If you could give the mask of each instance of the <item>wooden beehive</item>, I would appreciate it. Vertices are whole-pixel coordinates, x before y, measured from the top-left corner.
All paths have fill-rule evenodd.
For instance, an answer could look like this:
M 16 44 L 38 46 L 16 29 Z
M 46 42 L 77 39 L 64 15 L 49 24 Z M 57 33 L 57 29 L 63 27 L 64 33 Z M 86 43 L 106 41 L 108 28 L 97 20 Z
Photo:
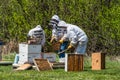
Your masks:
M 83 67 L 84 69 L 83 64 L 83 55 L 79 54 L 65 54 L 65 71 L 83 71 Z
M 98 70 L 105 69 L 105 54 L 103 53 L 98 53 L 100 52 L 96 53 L 92 53 L 92 70 Z

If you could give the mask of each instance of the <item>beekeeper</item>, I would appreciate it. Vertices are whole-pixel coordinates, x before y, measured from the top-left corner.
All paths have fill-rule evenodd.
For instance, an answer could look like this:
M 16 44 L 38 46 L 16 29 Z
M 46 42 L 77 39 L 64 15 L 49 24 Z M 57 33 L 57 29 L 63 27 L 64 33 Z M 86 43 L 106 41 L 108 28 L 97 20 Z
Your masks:
M 44 31 L 40 25 L 37 25 L 36 27 L 30 30 L 27 35 L 27 38 L 28 38 L 28 44 L 41 44 L 42 45 L 42 51 L 45 43 L 45 34 Z M 18 61 L 19 61 L 19 54 L 16 54 L 15 59 L 14 59 L 14 63 L 13 64 L 18 64 Z M 43 51 L 42 52 L 43 52 Z
M 48 26 L 50 26 L 48 28 L 52 29 L 52 36 L 50 42 L 53 42 L 55 39 L 57 42 L 58 38 L 58 33 L 57 24 L 58 24 L 60 20 L 59 16 L 56 15 L 52 16 L 52 17 L 50 21 Z
M 62 43 L 67 39 L 69 39 L 70 43 L 68 47 L 67 46 L 67 50 L 71 49 L 73 46 L 75 49 L 75 54 L 85 54 L 86 53 L 86 49 L 88 40 L 88 38 L 85 32 L 77 26 L 75 25 L 69 24 L 64 21 L 60 21 L 58 24 L 58 27 L 63 27 L 67 30 L 63 37 L 58 41 L 61 43 Z
M 52 16 L 52 17 L 49 24 L 50 28 L 52 28 L 52 35 L 50 43 L 51 42 L 55 41 L 53 40 L 59 41 L 63 36 L 66 31 L 66 30 L 63 29 L 65 28 L 60 28 L 57 26 L 60 21 L 61 21 L 58 15 L 56 15 Z M 67 40 L 65 41 L 62 43 L 61 43 L 59 51 L 60 52 L 66 49 L 68 44 L 68 41 Z M 60 54 L 59 55 L 59 62 L 63 62 L 62 58 L 63 60 L 65 56 L 65 52 L 64 52 Z
M 44 31 L 40 25 L 37 25 L 37 26 L 29 31 L 27 36 L 28 38 L 28 44 L 34 43 L 39 44 L 41 44 L 43 47 L 45 43 L 45 35 Z

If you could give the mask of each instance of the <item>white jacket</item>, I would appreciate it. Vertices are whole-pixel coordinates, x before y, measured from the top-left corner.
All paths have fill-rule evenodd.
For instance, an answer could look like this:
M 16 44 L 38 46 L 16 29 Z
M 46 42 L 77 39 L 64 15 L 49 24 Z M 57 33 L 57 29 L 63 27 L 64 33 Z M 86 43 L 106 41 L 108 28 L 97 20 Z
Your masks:
M 28 36 L 31 36 L 35 38 L 40 38 L 40 42 L 39 42 L 43 47 L 45 43 L 45 33 L 43 29 L 42 29 L 40 25 L 37 25 L 36 27 L 32 29 L 28 32 Z
M 64 28 L 60 27 L 56 26 L 58 27 L 54 27 L 52 31 L 52 36 L 54 36 L 57 41 L 61 39 L 64 35 L 66 32 L 66 30 Z M 59 20 L 60 23 L 62 20 Z M 58 22 L 58 24 L 59 24 L 59 23 Z M 67 40 L 66 39 L 66 41 L 67 41 Z
M 87 43 L 88 39 L 87 36 L 84 31 L 77 26 L 75 25 L 70 24 L 66 24 L 67 29 L 67 33 L 63 35 L 65 36 L 62 37 L 63 40 L 68 39 L 69 39 L 70 43 L 73 45 L 77 44 L 77 42 L 84 41 L 86 41 Z
M 52 36 L 54 36 L 57 41 L 61 39 L 64 35 L 66 32 L 67 31 L 63 28 L 60 28 L 58 26 L 56 30 L 55 27 L 52 31 Z

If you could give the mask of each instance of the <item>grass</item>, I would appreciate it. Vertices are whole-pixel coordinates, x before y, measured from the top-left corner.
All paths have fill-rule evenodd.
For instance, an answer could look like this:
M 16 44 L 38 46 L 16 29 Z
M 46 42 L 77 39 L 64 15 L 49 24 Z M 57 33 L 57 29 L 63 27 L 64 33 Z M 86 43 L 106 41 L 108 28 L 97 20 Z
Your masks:
M 106 59 L 106 69 L 102 70 L 91 70 L 91 58 L 85 58 L 84 71 L 78 72 L 65 72 L 64 69 L 55 69 L 52 71 L 43 71 L 39 72 L 35 70 L 31 70 L 19 71 L 15 71 L 13 70 L 11 65 L 7 66 L 0 66 L 0 80 L 119 80 L 120 78 L 120 62 L 119 62 L 115 60 L 110 60 L 108 56 Z M 10 57 L 9 59 L 11 59 Z

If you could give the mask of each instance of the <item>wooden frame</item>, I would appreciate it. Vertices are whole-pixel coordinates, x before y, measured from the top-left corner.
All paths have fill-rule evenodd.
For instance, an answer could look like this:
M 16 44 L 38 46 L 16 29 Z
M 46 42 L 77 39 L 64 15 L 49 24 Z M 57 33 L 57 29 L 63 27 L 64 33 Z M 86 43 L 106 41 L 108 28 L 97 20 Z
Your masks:
M 38 71 L 39 71 L 52 70 L 53 70 L 53 69 L 50 63 L 47 59 L 33 59 L 33 61 Z

